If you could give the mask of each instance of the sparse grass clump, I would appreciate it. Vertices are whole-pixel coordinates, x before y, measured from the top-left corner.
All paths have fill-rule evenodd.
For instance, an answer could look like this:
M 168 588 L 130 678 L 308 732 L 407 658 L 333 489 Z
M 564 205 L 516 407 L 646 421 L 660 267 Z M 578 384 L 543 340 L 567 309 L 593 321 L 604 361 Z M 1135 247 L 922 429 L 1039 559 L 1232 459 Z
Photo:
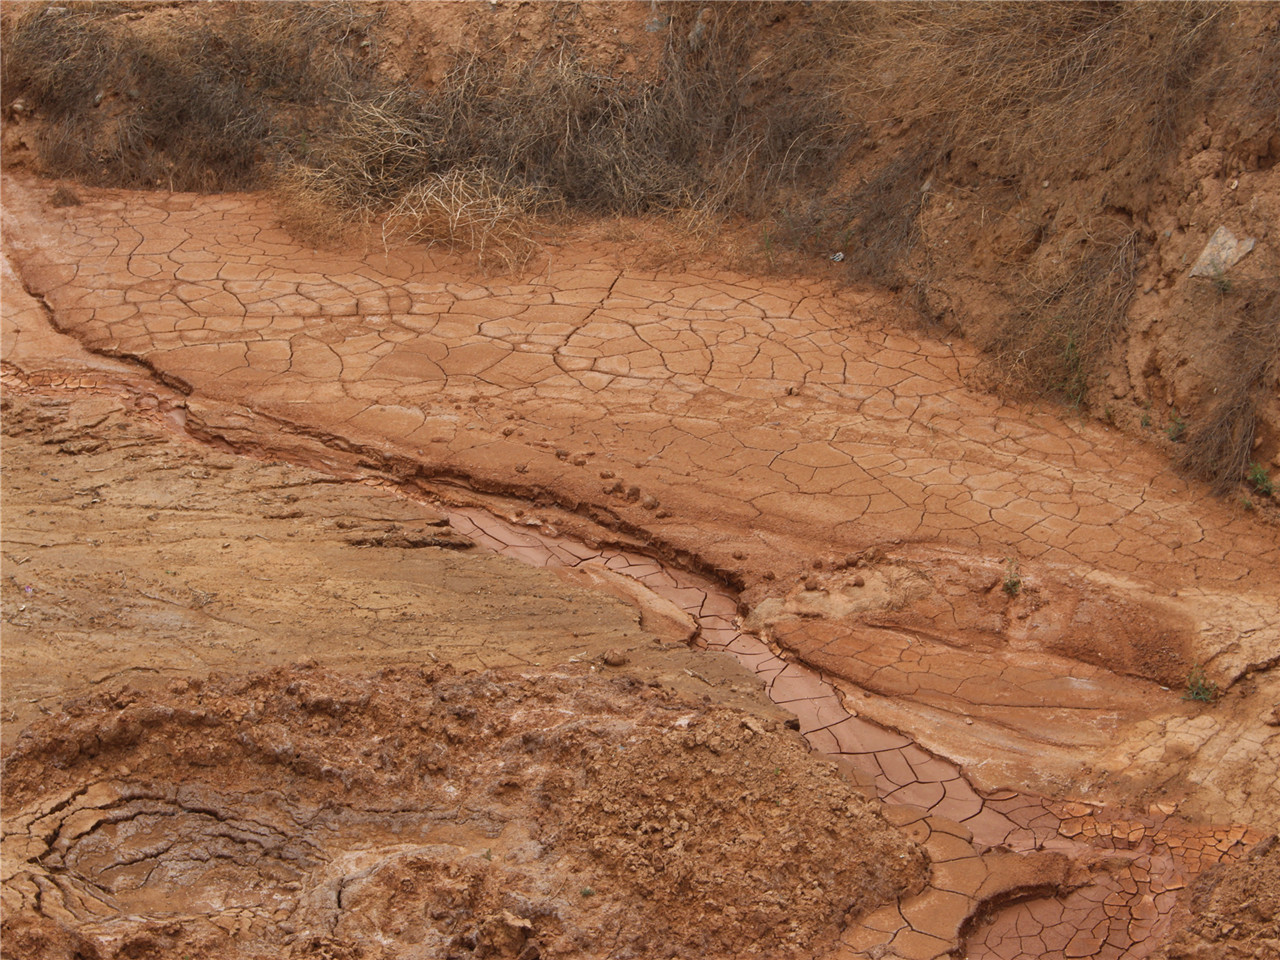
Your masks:
M 1247 479 L 1257 492 L 1265 496 L 1274 496 L 1274 484 L 1265 467 L 1256 462 L 1250 462 Z
M 118 41 L 105 23 L 112 12 L 108 3 L 95 8 L 82 5 L 74 10 L 64 7 L 60 13 L 42 5 L 16 20 L 11 27 L 7 22 L 2 41 L 5 54 L 0 72 L 0 99 L 7 110 L 20 100 L 29 111 L 40 111 L 54 121 L 62 121 L 87 112 L 104 87 L 119 53 Z
M 1216 701 L 1220 693 L 1218 685 L 1207 677 L 1202 666 L 1196 665 L 1190 671 L 1187 682 L 1187 689 L 1183 697 L 1184 700 L 1208 703 Z
M 453 165 L 439 161 L 446 142 L 421 96 L 399 91 L 366 98 L 347 98 L 334 129 L 308 145 L 308 158 L 288 158 L 275 179 L 274 189 L 286 223 L 298 235 L 322 241 L 336 239 L 351 230 L 379 230 L 383 242 L 404 241 L 440 242 L 477 251 L 482 262 L 509 268 L 523 265 L 536 249 L 530 234 L 532 219 L 548 205 L 545 192 L 475 161 Z
M 1015 598 L 1021 593 L 1023 585 L 1018 562 L 1014 559 L 1008 559 L 1006 563 L 1006 572 L 1002 584 L 1003 591 L 1011 598 Z

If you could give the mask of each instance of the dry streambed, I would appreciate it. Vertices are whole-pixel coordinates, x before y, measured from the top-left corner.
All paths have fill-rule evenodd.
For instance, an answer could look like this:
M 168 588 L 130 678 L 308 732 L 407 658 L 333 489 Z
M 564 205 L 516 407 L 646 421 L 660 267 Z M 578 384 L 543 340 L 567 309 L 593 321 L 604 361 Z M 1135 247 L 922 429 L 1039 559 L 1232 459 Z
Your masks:
M 212 450 L 185 437 L 143 395 L 83 382 L 73 390 L 32 390 L 16 375 L 5 379 L 5 617 L 5 951 L 29 957 L 361 955 L 599 955 L 603 942 L 636 956 L 677 949 L 710 955 L 803 954 L 833 943 L 850 919 L 925 882 L 925 859 L 833 765 L 810 754 L 744 670 L 685 646 L 696 624 L 668 600 L 619 600 L 621 576 L 602 566 L 591 576 L 555 573 L 482 552 L 441 511 L 366 484 Z M 450 661 L 481 670 L 504 662 L 520 669 L 455 676 Z M 286 665 L 247 680 L 218 678 L 275 663 Z M 402 665 L 369 677 L 373 663 Z
M 204 680 L 210 671 L 289 664 L 314 646 L 324 684 L 368 683 L 369 666 L 446 662 L 520 669 L 483 680 L 500 691 L 576 660 L 584 684 L 624 667 L 636 689 L 688 701 L 687 734 L 725 703 L 741 707 L 733 739 L 694 743 L 717 757 L 746 757 L 745 739 L 785 738 L 749 677 L 792 714 L 812 747 L 888 803 L 884 814 L 929 854 L 929 879 L 874 909 L 878 864 L 855 855 L 864 879 L 787 887 L 785 915 L 767 912 L 775 860 L 812 853 L 807 839 L 741 867 L 743 892 L 733 903 L 707 895 L 707 876 L 665 859 L 658 873 L 688 894 L 675 947 L 738 956 L 754 928 L 764 951 L 928 958 L 956 951 L 1008 958 L 1150 956 L 1168 938 L 1192 878 L 1220 860 L 1242 860 L 1261 835 L 1232 817 L 1269 824 L 1276 742 L 1261 718 L 1268 705 L 1266 561 L 1277 549 L 1265 529 L 1190 508 L 1166 483 L 1126 492 L 1147 462 L 1126 445 L 991 405 L 957 386 L 966 357 L 874 328 L 864 339 L 816 307 L 818 288 L 753 294 L 742 277 L 658 282 L 623 277 L 596 254 L 551 281 L 501 289 L 462 278 L 404 283 L 409 261 L 344 259 L 339 280 L 320 258 L 306 264 L 253 203 L 172 198 L 154 208 L 122 194 L 64 224 L 79 261 L 25 249 L 27 278 L 5 269 L 6 475 L 6 745 L 25 722 L 88 687 L 135 689 L 82 700 L 20 743 L 10 758 L 57 758 L 74 782 L 7 798 L 7 934 L 28 954 L 169 955 L 178 949 L 413 954 L 424 936 L 463 954 L 649 951 L 667 919 L 635 906 L 643 855 L 607 850 L 610 838 L 648 835 L 628 819 L 634 795 L 599 822 L 592 855 L 621 857 L 613 934 L 556 902 L 536 938 L 531 916 L 480 892 L 432 935 L 396 911 L 394 891 L 438 900 L 440 871 L 470 890 L 472 873 L 418 828 L 422 871 L 402 870 L 401 847 L 350 827 L 390 807 L 310 798 L 332 788 L 321 762 L 294 792 L 259 796 L 217 762 L 189 808 L 156 745 L 217 728 L 207 749 L 249 749 L 287 767 L 295 735 L 281 718 L 270 742 L 257 739 L 267 699 L 226 716 L 179 704 L 209 688 L 230 701 L 256 684 L 296 686 L 297 669 L 249 681 Z M 273 908 L 226 899 L 252 882 L 242 849 L 256 821 L 299 874 L 269 879 L 272 892 L 358 875 L 367 928 L 295 896 L 286 908 L 303 926 L 278 931 Z M 1209 714 L 1155 684 L 1206 642 L 1222 652 L 1221 677 L 1240 680 L 1226 709 Z M 973 549 L 989 541 L 1043 558 L 1020 569 L 1026 592 L 1000 600 L 1013 567 Z M 229 876 L 171 865 L 201 860 L 226 820 Z M 362 743 L 387 763 L 382 728 L 339 728 L 340 753 Z M 190 881 L 188 915 L 149 886 L 151 859 L 164 882 Z M 742 598 L 685 567 L 713 563 L 748 587 Z M 544 839 L 570 836 L 539 806 L 521 828 Z M 33 220 L 32 195 L 13 191 L 28 244 L 50 232 Z M 173 428 L 275 461 L 266 463 L 197 448 Z M 653 317 L 693 339 L 638 346 Z M 56 842 L 65 815 L 99 837 L 66 860 L 77 825 Z M 712 461 L 700 436 L 713 419 L 731 455 Z M 393 495 L 397 489 L 471 505 L 427 508 Z M 139 847 L 116 843 L 116 824 L 142 818 Z M 862 433 L 853 446 L 822 424 L 849 418 Z M 690 640 L 735 654 L 741 666 L 670 642 Z M 742 599 L 772 646 L 739 628 Z M 532 566 L 466 556 L 474 542 Z M 991 455 L 1024 463 L 1025 475 L 984 468 Z M 633 793 L 663 771 L 625 767 Z M 1136 678 L 1123 674 L 1157 650 L 1171 655 Z M 894 415 L 907 418 L 906 442 L 881 434 Z M 315 736 L 330 721 L 287 707 Z M 916 532 L 910 543 L 882 537 L 899 520 Z M 627 461 L 622 471 L 594 457 L 612 447 Z M 51 329 L 49 311 L 95 350 Z M 12 471 L 23 442 L 45 448 Z M 110 717 L 130 709 L 138 723 L 122 732 Z M 92 759 L 117 748 L 143 760 Z M 609 708 L 635 724 L 625 696 Z M 322 850 L 312 825 L 339 839 Z M 175 842 L 167 823 L 201 839 Z M 1174 817 L 1181 796 L 1197 818 Z M 582 407 L 602 415 L 584 432 Z
M 1242 827 L 1215 833 L 1083 805 L 973 789 L 957 768 L 900 735 L 857 716 L 831 684 L 738 628 L 735 595 L 707 578 L 658 563 L 638 548 L 590 546 L 555 535 L 545 510 L 520 511 L 517 523 L 477 508 L 421 505 L 371 485 L 339 482 L 310 470 L 215 452 L 174 435 L 172 422 L 121 394 L 29 394 L 11 380 L 6 400 L 6 552 L 6 699 L 29 719 L 88 686 L 113 692 L 79 697 L 20 741 L 6 762 L 7 939 L 33 955 L 59 956 L 59 943 L 97 944 L 120 956 L 151 948 L 163 956 L 332 952 L 390 938 L 392 956 L 413 956 L 413 943 L 439 953 L 594 955 L 605 937 L 648 954 L 657 882 L 693 898 L 674 914 L 684 928 L 755 930 L 740 943 L 701 938 L 698 950 L 713 955 L 828 953 L 830 948 L 940 955 L 965 941 L 972 956 L 1092 949 L 1116 940 L 1137 957 L 1165 938 L 1184 879 L 1220 857 L 1238 858 L 1257 837 Z M 544 686 L 562 691 L 558 704 L 527 715 L 529 729 L 584 724 L 594 746 L 545 759 L 532 752 L 475 757 L 482 744 L 515 743 L 501 726 L 478 724 L 471 700 L 499 701 L 503 717 L 525 716 L 515 704 Z M 199 680 L 207 671 L 294 660 L 305 651 L 350 674 L 371 662 L 523 662 L 524 674 L 458 678 L 414 669 L 352 682 L 321 667 L 289 667 L 246 681 Z M 912 873 L 906 898 L 886 885 L 881 853 L 858 832 L 875 822 L 848 780 L 888 800 L 885 816 L 927 851 L 932 867 Z M 551 764 L 581 779 L 600 769 L 603 749 L 616 796 L 574 808 L 572 829 L 558 825 L 542 780 Z M 795 798 L 827 795 L 833 767 L 796 762 L 798 743 L 751 695 L 750 674 L 846 778 L 816 813 Z M 590 870 L 562 857 L 525 863 L 502 831 L 536 844 L 568 833 L 609 862 Z M 634 766 L 635 705 L 663 704 L 654 764 Z M 578 896 L 530 901 L 508 872 L 573 880 Z M 494 813 L 471 793 L 487 777 L 507 778 L 489 792 L 531 804 Z M 649 636 L 652 629 L 734 655 L 743 668 Z M 721 845 L 748 858 L 711 865 L 684 853 Z M 355 921 L 334 904 L 348 883 L 372 921 Z M 443 899 L 455 908 L 427 924 L 404 907 Z M 778 788 L 785 772 L 794 782 L 762 800 L 737 781 L 745 776 Z M 710 722 L 706 695 L 749 708 Z M 985 906 L 1036 892 L 1043 895 L 978 921 Z M 783 889 L 771 865 L 783 861 L 807 879 Z M 71 643 L 78 665 L 60 675 L 51 665 Z M 472 555 L 472 544 L 520 559 L 520 565 Z M 786 753 L 787 763 L 751 755 L 755 742 Z M 436 705 L 406 732 L 402 723 L 432 697 Z M 636 608 L 584 588 L 583 581 L 628 597 Z M 629 846 L 674 829 L 652 852 Z M 580 662 L 550 678 L 538 663 Z M 686 835 L 693 811 L 712 835 Z M 417 783 L 404 766 L 438 766 Z M 597 731 L 591 703 L 614 719 Z M 369 709 L 371 690 L 398 690 Z M 678 745 L 690 769 L 667 762 Z M 449 901 L 439 884 L 468 891 Z M 805 838 L 816 828 L 831 849 Z

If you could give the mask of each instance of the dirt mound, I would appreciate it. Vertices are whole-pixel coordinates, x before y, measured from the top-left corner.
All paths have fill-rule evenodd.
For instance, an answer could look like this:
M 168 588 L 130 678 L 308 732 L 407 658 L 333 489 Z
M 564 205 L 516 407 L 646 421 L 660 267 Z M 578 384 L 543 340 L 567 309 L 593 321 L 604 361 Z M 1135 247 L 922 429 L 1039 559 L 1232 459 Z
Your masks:
M 887 824 L 833 767 L 809 755 L 800 739 L 736 710 L 699 705 L 624 675 L 605 679 L 587 672 L 457 673 L 450 668 L 401 669 L 350 678 L 302 664 L 240 679 L 176 682 L 163 694 L 126 690 L 83 697 L 27 732 L 5 759 L 5 947 L 26 956 L 411 957 L 442 956 L 790 956 L 831 942 L 846 921 L 923 882 L 928 863 L 919 848 Z
M 1204 872 L 1191 888 L 1190 917 L 1161 956 L 1168 960 L 1242 960 L 1246 958 L 1273 960 L 1280 957 L 1280 847 L 1273 836 L 1255 847 L 1244 861 L 1218 865 Z

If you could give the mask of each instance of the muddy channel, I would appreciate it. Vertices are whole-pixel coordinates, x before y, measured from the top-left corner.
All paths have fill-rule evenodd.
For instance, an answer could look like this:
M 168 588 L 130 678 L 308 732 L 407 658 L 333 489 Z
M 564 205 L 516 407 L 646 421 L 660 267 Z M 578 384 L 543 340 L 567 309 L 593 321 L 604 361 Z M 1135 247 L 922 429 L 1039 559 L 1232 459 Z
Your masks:
M 466 262 L 415 252 L 325 255 L 295 247 L 254 198 L 154 198 L 104 190 L 70 214 L 45 211 L 32 184 L 13 182 L 5 195 L 4 880 L 6 952 L 34 957 L 822 956 L 826 957 L 1139 958 L 1166 952 L 1227 871 L 1265 860 L 1274 819 L 1274 530 L 1205 501 L 1130 440 L 991 401 L 964 387 L 965 348 L 899 333 L 875 316 L 883 300 L 714 272 L 639 277 L 598 246 L 566 253 L 569 265 L 519 285 L 468 275 Z M 1203 662 L 1223 703 L 1190 703 L 1177 683 Z

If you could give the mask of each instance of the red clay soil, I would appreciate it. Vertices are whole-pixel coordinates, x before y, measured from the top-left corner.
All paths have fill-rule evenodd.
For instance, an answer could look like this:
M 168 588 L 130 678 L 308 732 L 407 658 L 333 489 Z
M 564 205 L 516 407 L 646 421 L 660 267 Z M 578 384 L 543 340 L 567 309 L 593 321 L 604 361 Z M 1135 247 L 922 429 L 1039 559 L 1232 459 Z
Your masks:
M 546 836 L 564 844 L 565 890 L 586 881 L 579 864 L 610 863 L 609 895 L 536 930 L 538 948 L 610 955 L 605 934 L 639 954 L 1148 957 L 1169 937 L 1187 886 L 1219 860 L 1237 861 L 1280 822 L 1280 738 L 1274 725 L 1280 647 L 1276 527 L 1215 500 L 1165 467 L 1162 457 L 1105 427 L 1001 402 L 964 385 L 978 361 L 965 345 L 899 330 L 893 299 L 816 280 L 762 281 L 705 266 L 663 274 L 628 267 L 629 253 L 604 243 L 552 246 L 536 272 L 519 278 L 481 276 L 466 258 L 415 248 L 325 253 L 298 244 L 260 198 L 81 191 L 86 203 L 54 210 L 40 182 L 6 177 L 4 367 L 14 437 L 49 441 L 71 464 L 107 468 L 90 447 L 99 423 L 151 406 L 149 430 L 179 431 L 218 447 L 234 483 L 258 484 L 263 539 L 326 524 L 303 553 L 442 550 L 473 541 L 544 567 L 578 568 L 640 611 L 618 607 L 668 638 L 726 648 L 747 667 L 708 677 L 690 661 L 636 658 L 718 701 L 739 697 L 753 672 L 814 748 L 890 804 L 885 814 L 925 847 L 933 866 L 926 885 L 856 920 L 822 893 L 783 883 L 797 928 L 745 905 L 753 869 L 770 885 L 793 858 L 860 844 L 824 835 L 822 842 L 735 821 L 729 835 L 783 844 L 725 880 L 741 892 L 708 910 L 707 871 L 677 859 L 655 872 L 653 833 L 680 844 L 685 831 L 643 811 L 674 742 L 605 772 L 583 833 L 564 809 Z M 147 724 L 185 723 L 176 744 L 213 721 L 191 719 L 180 704 L 209 666 L 167 663 L 164 675 L 187 687 L 89 702 L 83 717 L 53 717 L 9 755 L 5 815 L 37 819 L 75 784 L 100 778 L 86 824 L 116 804 L 175 802 L 188 775 L 165 774 L 173 795 L 134 798 L 149 761 L 141 726 L 118 735 L 144 759 L 95 762 L 58 752 L 83 743 L 114 710 L 147 712 Z M 279 826 L 281 848 L 330 864 L 371 899 L 343 944 L 380 942 L 425 921 L 397 913 L 388 883 L 432 900 L 475 889 L 467 930 L 452 927 L 439 943 L 522 954 L 536 918 L 496 899 L 481 866 L 446 850 L 383 857 L 370 866 L 345 847 L 321 855 Z M 115 586 L 102 564 L 75 602 L 83 606 L 143 590 L 181 615 L 237 622 L 241 651 L 282 635 L 262 613 L 286 601 L 284 588 L 253 600 L 254 613 L 208 581 L 214 567 L 159 590 L 188 536 L 175 503 L 142 515 L 163 541 L 141 580 Z M 245 749 L 269 771 L 246 768 L 243 784 L 299 772 L 290 753 L 338 722 L 320 709 L 296 732 L 282 720 L 244 719 L 287 702 L 293 674 L 216 688 L 229 701 L 266 684 L 232 724 L 191 749 L 232 770 Z M 54 517 L 74 503 L 81 523 L 103 507 L 91 480 L 77 476 L 70 497 L 28 477 L 16 489 L 36 513 L 22 541 L 5 544 L 4 596 L 9 611 L 40 585 L 30 574 L 50 566 L 68 583 L 77 552 L 88 558 L 108 537 L 59 542 Z M 410 758 L 382 744 L 421 738 L 390 707 L 359 734 L 301 753 L 308 790 L 334 790 L 332 777 L 305 757 L 351 756 L 383 801 Z M 411 584 L 386 597 L 376 568 L 344 587 L 328 577 L 311 587 L 306 559 L 285 573 L 300 609 L 309 590 L 348 603 L 372 624 L 412 614 Z M 508 646 L 503 632 L 446 660 L 545 644 L 544 666 L 576 659 L 621 664 L 651 642 L 621 628 L 583 658 L 549 635 Z M 281 503 L 288 473 L 375 484 L 377 509 Z M 17 717 L 17 690 L 67 695 L 87 680 L 43 686 L 6 644 L 5 716 Z M 711 788 L 717 761 L 700 753 L 681 797 L 735 811 L 734 789 Z M 769 712 L 710 713 L 738 738 L 721 755 L 751 758 Z M 212 910 L 153 955 L 231 947 L 210 927 Z M 276 950 L 258 903 L 231 924 L 238 950 Z M 40 786 L 13 775 L 35 745 L 71 765 Z M 45 854 L 21 857 L 27 878 L 4 888 L 33 914 Z M 117 410 L 57 412 L 58 398 L 101 392 L 128 398 Z M 423 660 L 412 630 L 395 628 L 378 665 Z M 334 689 L 370 688 L 360 651 L 342 650 Z M 638 689 L 623 685 L 609 723 L 645 724 Z M 393 492 L 438 498 L 433 517 L 391 504 Z M 868 890 L 856 913 L 920 878 L 906 875 Z M 230 450 L 277 462 L 243 482 Z M 819 771 L 788 797 L 811 793 L 819 807 L 828 778 Z M 505 675 L 491 683 L 495 699 L 534 681 Z M 48 602 L 25 613 L 33 651 Z M 103 644 L 83 620 L 69 651 Z M 335 820 L 373 816 L 347 794 Z M 12 936 L 40 936 L 36 921 L 14 919 Z M 208 547 L 194 542 L 184 556 L 195 570 Z M 822 812 L 783 809 L 788 824 Z M 600 763 L 562 768 L 580 780 Z
M 382 467 L 404 482 L 452 478 L 474 489 L 538 501 L 644 540 L 653 554 L 713 572 L 740 588 L 760 628 L 817 613 L 861 631 L 906 630 L 986 663 L 993 682 L 964 676 L 928 692 L 945 714 L 911 730 L 964 759 L 990 787 L 1010 779 L 1005 754 L 1020 769 L 1031 766 L 1040 789 L 1125 789 L 1145 801 L 1183 794 L 1257 817 L 1280 809 L 1275 778 L 1255 779 L 1256 763 L 1232 760 L 1227 744 L 1245 738 L 1217 712 L 1206 719 L 1180 698 L 1195 667 L 1222 689 L 1275 662 L 1280 643 L 1280 540 L 1274 527 L 1178 478 L 1157 454 L 1103 427 L 999 402 L 962 383 L 978 359 L 962 344 L 906 335 L 879 319 L 894 310 L 885 295 L 834 290 L 822 282 L 759 281 L 711 269 L 662 277 L 628 269 L 602 246 L 554 249 L 539 274 L 520 279 L 477 277 L 462 259 L 423 248 L 325 255 L 293 243 L 258 198 L 99 192 L 78 208 L 50 209 L 32 182 L 6 180 L 7 241 L 27 289 L 44 299 L 59 326 L 97 353 L 124 358 L 185 394 L 173 407 L 190 431 L 247 450 Z M 1167 788 L 1134 771 L 1135 758 L 1172 742 L 1192 753 L 1184 778 Z M 1075 689 L 1095 690 L 1100 677 L 1115 688 L 1107 722 L 1080 721 Z M 1010 706 L 1058 710 L 1051 735 L 1017 729 Z M 1013 694 L 1004 687 L 1035 659 L 1053 676 L 1075 678 Z M 1240 721 L 1257 725 L 1269 708 L 1264 693 Z M 901 662 L 874 666 L 886 680 L 911 671 Z M 857 644 L 827 643 L 825 653 L 856 657 Z M 835 569 L 859 557 L 868 571 Z
M 923 883 L 928 867 L 922 850 L 891 827 L 833 768 L 808 752 L 798 737 L 773 736 L 750 714 L 690 702 L 621 674 L 593 677 L 585 665 L 565 671 L 457 674 L 449 667 L 390 670 L 370 676 L 341 676 L 303 665 L 229 681 L 176 682 L 165 692 L 80 697 L 26 735 L 7 757 L 4 792 L 7 845 L 22 846 L 29 866 L 6 884 L 6 915 L 37 913 L 120 945 L 114 955 L 228 957 L 322 956 L 327 946 L 353 956 L 599 956 L 603 943 L 614 956 L 805 956 L 834 939 L 847 919 Z M 17 923 L 7 939 L 11 955 L 40 956 L 38 926 Z

